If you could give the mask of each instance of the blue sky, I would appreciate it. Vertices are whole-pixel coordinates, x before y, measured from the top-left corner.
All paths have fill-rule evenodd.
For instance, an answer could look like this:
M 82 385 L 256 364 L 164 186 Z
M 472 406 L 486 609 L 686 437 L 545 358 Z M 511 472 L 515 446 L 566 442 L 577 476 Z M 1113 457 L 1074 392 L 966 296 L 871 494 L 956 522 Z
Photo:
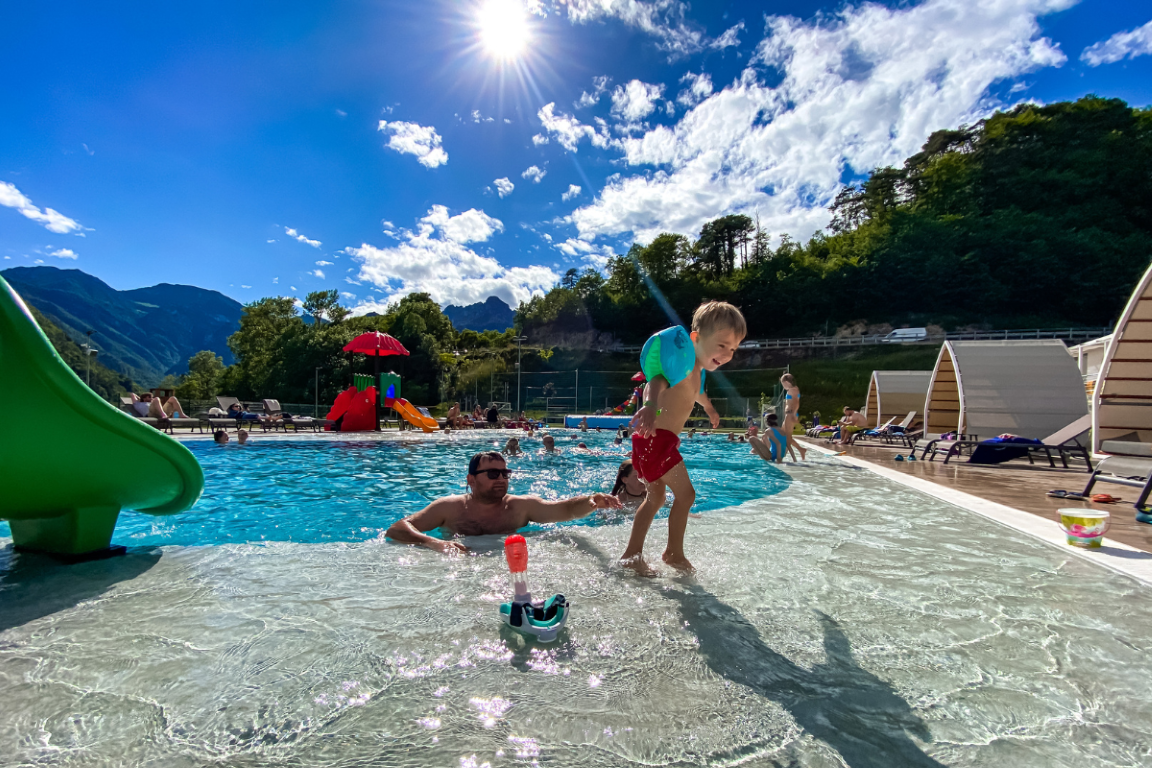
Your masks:
M 241 301 L 338 287 L 348 305 L 366 312 L 412 290 L 427 290 L 441 303 L 470 303 L 494 294 L 513 304 L 549 287 L 569 267 L 601 266 L 607 256 L 665 230 L 694 235 L 705 221 L 731 212 L 753 214 L 774 235 L 805 239 L 828 222 L 827 206 L 843 182 L 914 153 L 931 131 L 974 120 L 1019 101 L 1053 102 L 1095 92 L 1144 107 L 1152 102 L 1152 3 L 1115 0 L 934 0 L 910 3 L 682 2 L 678 0 L 503 0 L 398 2 L 163 4 L 7 3 L 0 13 L 0 98 L 0 269 L 37 263 L 80 268 L 123 290 L 167 281 L 214 288 Z

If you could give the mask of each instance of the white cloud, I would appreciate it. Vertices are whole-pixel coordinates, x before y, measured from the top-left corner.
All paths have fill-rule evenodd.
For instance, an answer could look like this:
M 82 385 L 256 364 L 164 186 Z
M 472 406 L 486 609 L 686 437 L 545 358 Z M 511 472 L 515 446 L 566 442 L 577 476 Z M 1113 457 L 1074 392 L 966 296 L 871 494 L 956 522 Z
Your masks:
M 636 27 L 657 38 L 659 47 L 675 55 L 685 55 L 701 50 L 704 37 L 702 32 L 689 26 L 685 21 L 687 4 L 678 0 L 566 0 L 564 4 L 569 18 L 573 23 L 585 23 L 606 17 L 619 19 L 628 25 Z
M 492 183 L 495 185 L 499 197 L 504 198 L 513 192 L 514 188 L 514 184 L 506 177 L 497 179 Z
M 439 303 L 465 305 L 482 301 L 493 294 L 515 307 L 535 294 L 543 293 L 557 282 L 558 277 L 552 269 L 542 266 L 504 267 L 496 259 L 478 254 L 465 243 L 484 240 L 504 227 L 499 221 L 475 209 L 456 216 L 449 216 L 447 208 L 438 205 L 432 207 L 414 230 L 402 230 L 402 240 L 393 247 L 381 248 L 368 244 L 343 249 L 361 263 L 359 279 L 380 288 L 385 297 L 382 301 L 364 302 L 355 309 L 357 313 L 383 309 L 388 304 L 411 292 L 427 292 Z
M 562 194 L 562 201 L 568 201 L 580 195 L 582 190 L 581 186 L 570 184 L 568 190 Z
M 278 277 L 274 277 L 272 280 L 273 285 L 274 284 L 278 284 Z
M 285 227 L 285 232 L 288 236 L 292 237 L 298 241 L 309 245 L 315 248 L 318 248 L 323 244 L 319 241 L 310 239 L 299 233 L 293 228 Z
M 1152 20 L 1143 26 L 1129 31 L 1119 32 L 1104 41 L 1098 42 L 1086 48 L 1081 54 L 1080 59 L 1094 68 L 1106 63 L 1113 63 L 1126 58 L 1135 58 L 1139 56 L 1152 54 Z
M 324 267 L 325 266 L 330 266 L 334 263 L 324 260 L 319 261 L 315 262 L 316 266 Z
M 839 190 L 845 170 L 860 174 L 884 165 L 897 164 L 920 148 L 932 131 L 975 122 L 1001 104 L 989 95 L 991 85 L 1043 68 L 1063 65 L 1066 59 L 1054 43 L 1042 35 L 1037 17 L 1070 6 L 1076 0 L 1000 0 L 975 4 L 969 0 L 927 0 L 919 5 L 890 8 L 867 3 L 807 22 L 789 17 L 769 17 L 768 32 L 751 64 L 736 82 L 704 99 L 671 128 L 659 126 L 638 137 L 619 140 L 627 165 L 655 167 L 644 174 L 610 180 L 593 203 L 574 212 L 571 218 L 582 238 L 631 232 L 643 242 L 664 231 L 695 234 L 706 221 L 726 213 L 758 214 L 767 230 L 805 238 L 828 223 L 827 206 Z M 779 71 L 775 88 L 762 81 L 759 72 L 765 66 Z
M 75 252 L 67 248 L 62 248 L 47 254 L 50 256 L 67 259 L 77 260 L 78 256 Z
M 72 232 L 82 234 L 83 227 L 76 221 L 50 208 L 41 209 L 33 204 L 30 199 L 18 190 L 13 184 L 6 182 L 0 182 L 0 206 L 13 208 L 27 218 L 40 224 L 50 231 L 59 234 L 66 234 Z
M 582 257 L 583 261 L 599 269 L 603 269 L 606 265 L 609 258 L 614 255 L 613 249 L 603 245 L 595 245 L 585 240 L 570 238 L 553 246 L 569 257 Z
M 340 291 L 340 296 L 349 300 L 355 300 L 358 296 L 355 294 L 350 292 Z
M 688 84 L 686 89 L 680 92 L 677 98 L 678 103 L 690 108 L 712 94 L 713 87 L 709 74 L 686 73 L 679 82 Z
M 590 126 L 583 124 L 573 116 L 555 112 L 555 103 L 548 103 L 538 111 L 538 116 L 546 132 L 555 136 L 558 142 L 567 150 L 571 152 L 576 152 L 579 141 L 588 138 L 594 146 L 602 148 L 609 146 L 610 141 L 605 130 L 598 131 Z M 547 143 L 547 137 L 537 135 L 533 137 L 534 143 L 539 144 Z
M 323 279 L 326 277 L 323 271 L 319 269 L 316 269 L 309 273 L 311 275 L 318 278 Z
M 548 144 L 550 140 L 546 135 L 540 134 L 534 134 L 532 138 L 533 144 L 537 146 Z
M 710 48 L 722 50 L 728 47 L 739 47 L 740 41 L 737 36 L 745 27 L 744 22 L 740 21 L 734 26 L 728 29 L 719 37 L 713 40 L 709 44 Z
M 398 152 L 415 155 L 421 164 L 429 168 L 435 168 L 448 162 L 448 154 L 441 148 L 442 138 L 433 127 L 410 122 L 390 122 L 381 120 L 377 130 L 391 135 L 386 146 Z
M 593 77 L 593 89 L 592 93 L 586 92 L 582 92 L 580 99 L 573 105 L 578 108 L 582 108 L 592 106 L 598 103 L 600 98 L 606 90 L 611 81 L 610 77 L 605 75 Z
M 252 286 L 250 285 L 243 285 L 243 283 L 240 287 L 244 289 L 251 289 Z
M 481 114 L 479 110 L 473 110 L 470 115 L 474 123 L 489 122 L 493 122 L 495 118 L 489 117 L 485 117 Z
M 521 174 L 522 177 L 534 183 L 539 183 L 545 176 L 547 172 L 535 165 L 532 165 Z
M 335 112 L 338 116 L 342 117 L 346 117 L 348 113 L 345 111 L 340 109 L 336 109 Z
M 484 242 L 497 232 L 503 231 L 503 225 L 501 221 L 487 215 L 481 210 L 471 209 L 456 216 L 450 216 L 447 207 L 442 205 L 434 205 L 420 222 L 425 225 L 440 231 L 445 238 L 457 243 Z
M 270 243 L 274 243 L 278 241 L 275 239 L 267 239 L 266 242 L 270 244 Z
M 295 292 L 298 289 L 294 286 L 289 286 L 291 291 Z
M 630 123 L 638 122 L 653 112 L 655 108 L 654 102 L 661 98 L 664 89 L 663 85 L 646 84 L 638 80 L 633 80 L 622 86 L 617 86 L 612 93 L 612 114 Z

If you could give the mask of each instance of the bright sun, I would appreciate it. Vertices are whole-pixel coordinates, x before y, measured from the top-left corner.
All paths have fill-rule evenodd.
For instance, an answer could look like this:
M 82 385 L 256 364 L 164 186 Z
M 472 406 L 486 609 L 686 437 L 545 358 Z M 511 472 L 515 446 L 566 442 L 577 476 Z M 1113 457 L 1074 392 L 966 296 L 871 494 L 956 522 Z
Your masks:
M 521 0 L 484 0 L 477 17 L 480 37 L 485 48 L 491 56 L 503 59 L 512 59 L 517 57 L 527 45 L 529 33 L 525 11 Z

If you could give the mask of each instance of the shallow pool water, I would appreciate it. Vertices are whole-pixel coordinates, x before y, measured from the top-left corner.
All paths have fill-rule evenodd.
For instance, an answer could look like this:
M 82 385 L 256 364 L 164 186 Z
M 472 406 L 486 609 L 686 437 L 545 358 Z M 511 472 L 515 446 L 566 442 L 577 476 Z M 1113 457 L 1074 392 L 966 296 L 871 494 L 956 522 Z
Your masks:
M 537 593 L 564 592 L 574 603 L 568 630 L 554 646 L 531 646 L 500 626 L 496 606 L 507 597 L 507 574 L 497 537 L 470 538 L 474 556 L 452 558 L 370 537 L 132 548 L 127 557 L 64 568 L 0 548 L 0 753 L 11 764 L 164 766 L 576 766 L 695 765 L 812 766 L 1137 766 L 1152 763 L 1152 625 L 1143 586 L 952 506 L 828 458 L 801 467 L 786 467 L 792 482 L 763 498 L 712 510 L 688 523 L 687 550 L 699 573 L 639 579 L 613 565 L 628 535 L 628 525 L 554 527 L 529 535 L 530 576 Z M 650 550 L 659 553 L 667 529 L 658 521 L 650 535 Z M 717 455 L 718 463 L 745 461 L 736 451 Z
M 394 521 L 418 511 L 438 497 L 464 492 L 468 461 L 476 452 L 503 449 L 508 433 L 476 432 L 439 440 L 340 439 L 293 441 L 255 439 L 243 448 L 234 442 L 221 446 L 205 440 L 187 443 L 205 470 L 205 491 L 191 512 L 168 516 L 156 516 L 125 511 L 120 517 L 112 542 L 125 545 L 188 545 L 275 541 L 317 542 L 360 541 L 378 536 Z M 613 443 L 613 432 L 579 433 L 572 430 L 557 432 L 559 454 L 544 454 L 540 438 L 523 440 L 524 455 L 507 458 L 513 473 L 509 492 L 556 498 L 611 490 L 621 461 L 631 453 Z M 681 451 L 687 457 L 698 493 L 697 513 L 723 508 L 779 492 L 791 481 L 787 474 L 715 435 L 684 441 Z M 596 515 L 572 524 L 593 525 L 620 520 L 619 515 Z M 587 444 L 589 451 L 573 450 L 578 441 Z M 10 535 L 6 525 L 0 522 L 0 535 Z

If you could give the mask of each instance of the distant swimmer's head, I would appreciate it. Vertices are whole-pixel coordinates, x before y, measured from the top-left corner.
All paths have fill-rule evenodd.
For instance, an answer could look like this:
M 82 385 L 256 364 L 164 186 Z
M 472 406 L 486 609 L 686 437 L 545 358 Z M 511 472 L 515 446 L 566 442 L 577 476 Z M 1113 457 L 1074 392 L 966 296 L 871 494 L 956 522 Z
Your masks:
M 583 442 L 579 442 L 576 447 L 577 449 L 588 450 L 589 450 L 588 446 Z
M 214 434 L 214 440 L 217 444 L 222 445 L 228 443 L 230 438 L 226 431 L 222 430 L 217 430 Z
M 505 459 L 499 452 L 488 451 L 475 454 L 469 462 L 467 482 L 473 497 L 481 503 L 496 503 L 504 498 L 508 491 L 508 480 L 512 471 L 507 469 Z
M 701 362 L 705 370 L 713 371 L 731 360 L 739 344 L 747 334 L 747 325 L 744 317 L 738 308 L 726 302 L 710 301 L 699 306 L 693 315 L 691 337 L 695 345 L 697 357 Z
M 545 434 L 542 439 L 545 450 L 550 452 L 555 450 L 555 441 L 552 435 Z
M 505 452 L 512 453 L 519 452 L 520 450 L 519 442 L 517 438 L 513 437 L 508 440 L 505 447 Z
M 237 435 L 237 440 L 240 445 L 244 445 L 248 442 L 249 435 L 248 431 L 244 429 L 239 429 Z

